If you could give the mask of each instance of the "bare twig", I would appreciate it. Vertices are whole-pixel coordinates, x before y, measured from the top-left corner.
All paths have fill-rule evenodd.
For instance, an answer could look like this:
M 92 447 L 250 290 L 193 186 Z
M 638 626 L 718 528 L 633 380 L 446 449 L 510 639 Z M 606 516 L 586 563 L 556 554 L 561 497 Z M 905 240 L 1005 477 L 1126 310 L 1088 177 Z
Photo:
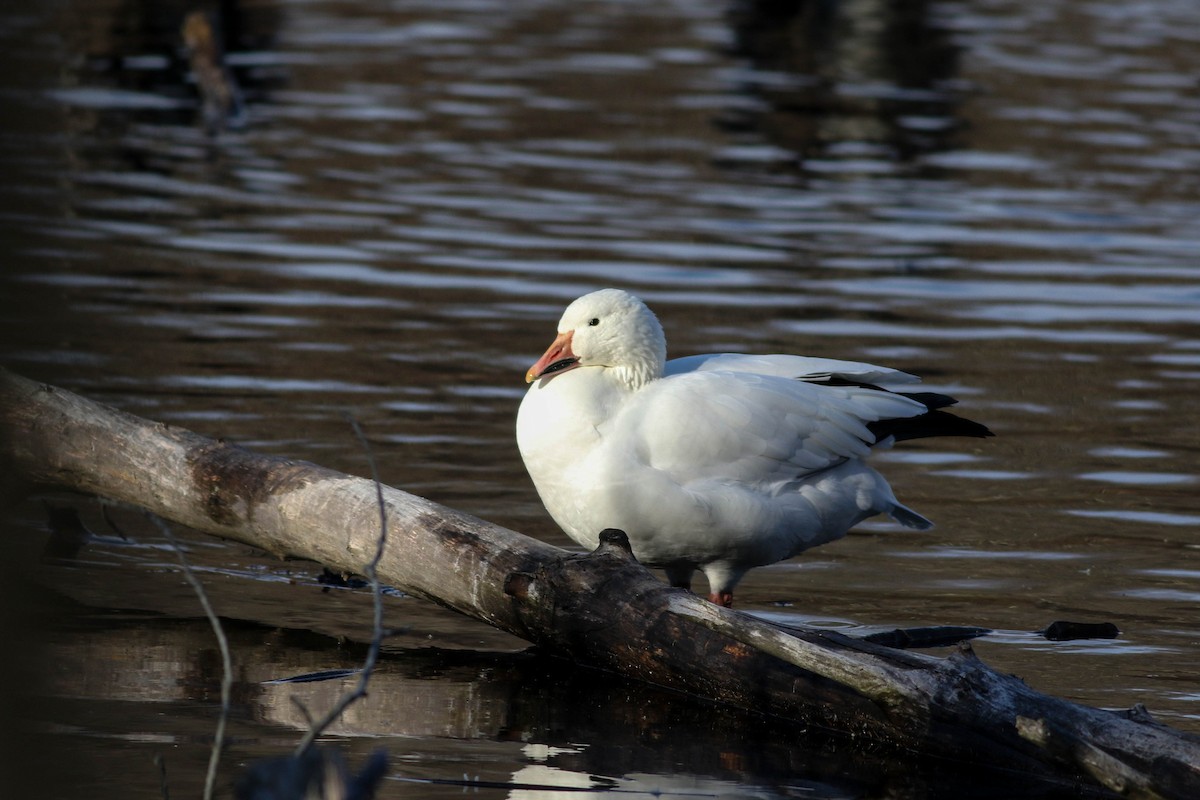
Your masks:
M 154 762 L 159 769 L 160 785 L 162 800 L 170 800 L 169 788 L 165 758 L 161 753 L 155 755 Z
M 114 520 L 111 514 L 112 503 L 101 498 L 100 506 L 102 517 L 111 530 L 117 534 L 121 539 L 127 542 L 133 541 L 126 533 Z
M 331 724 L 352 704 L 367 694 L 367 686 L 378 659 L 383 637 L 383 602 L 382 587 L 378 578 L 377 567 L 383 555 L 387 538 L 387 512 L 376 462 L 363 432 L 355 419 L 347 414 L 347 419 L 364 450 L 370 467 L 375 486 L 380 518 L 380 531 L 374 556 L 363 571 L 370 584 L 374 601 L 373 633 L 369 649 L 355 688 L 341 697 L 338 702 L 317 724 L 313 725 L 295 750 L 295 756 L 302 756 L 326 728 Z
M 303 717 L 307 725 L 311 728 L 314 722 L 314 721 L 310 712 L 303 702 L 297 696 L 293 695 L 289 699 Z
M 183 571 L 185 577 L 196 593 L 207 618 L 214 632 L 222 658 L 221 701 L 221 708 L 206 776 L 203 798 L 209 800 L 213 797 L 217 770 L 224 745 L 225 731 L 231 703 L 232 673 L 232 662 L 228 642 L 220 622 L 211 605 L 202 584 L 195 575 L 186 558 L 183 550 L 177 541 L 170 526 L 160 518 L 152 515 L 151 518 L 172 546 Z

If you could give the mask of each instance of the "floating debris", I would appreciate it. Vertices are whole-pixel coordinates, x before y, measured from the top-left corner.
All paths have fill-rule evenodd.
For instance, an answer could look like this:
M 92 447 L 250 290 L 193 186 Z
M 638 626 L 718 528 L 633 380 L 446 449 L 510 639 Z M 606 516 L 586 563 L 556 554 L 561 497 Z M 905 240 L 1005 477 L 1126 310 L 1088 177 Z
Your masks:
M 926 648 L 950 646 L 962 641 L 990 634 L 992 630 L 987 628 L 959 626 L 931 626 L 878 632 L 862 637 L 867 641 L 898 649 Z
M 1055 621 L 1039 633 L 1049 641 L 1068 641 L 1084 639 L 1116 639 L 1120 632 L 1114 623 L 1091 623 L 1064 621 Z

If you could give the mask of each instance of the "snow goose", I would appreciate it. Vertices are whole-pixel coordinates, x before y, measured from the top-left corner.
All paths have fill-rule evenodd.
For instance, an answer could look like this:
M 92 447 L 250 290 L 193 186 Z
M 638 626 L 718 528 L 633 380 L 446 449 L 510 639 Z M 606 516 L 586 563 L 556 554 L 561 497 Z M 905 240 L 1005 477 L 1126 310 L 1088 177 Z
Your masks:
M 517 439 L 522 458 L 544 505 L 557 524 L 577 543 L 593 549 L 605 527 L 626 531 L 635 556 L 644 564 L 664 568 L 671 585 L 688 588 L 697 568 L 707 576 L 711 601 L 730 607 L 735 586 L 749 568 L 774 563 L 840 537 L 861 520 L 883 512 L 908 528 L 929 529 L 929 520 L 898 502 L 885 478 L 865 462 L 873 447 L 905 439 L 942 435 L 991 436 L 986 427 L 939 410 L 956 401 L 937 393 L 897 393 L 879 386 L 918 382 L 917 377 L 899 371 L 863 363 L 786 355 L 706 354 L 667 361 L 665 336 L 658 319 L 640 299 L 619 289 L 602 289 L 571 302 L 559 322 L 557 339 L 525 375 L 530 386 L 517 415 Z

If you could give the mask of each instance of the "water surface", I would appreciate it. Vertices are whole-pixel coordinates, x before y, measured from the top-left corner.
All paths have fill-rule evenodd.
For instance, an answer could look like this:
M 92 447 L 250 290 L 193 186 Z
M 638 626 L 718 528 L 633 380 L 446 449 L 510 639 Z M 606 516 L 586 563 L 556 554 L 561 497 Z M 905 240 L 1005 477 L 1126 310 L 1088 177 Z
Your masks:
M 847 2 L 779 18 L 766 4 L 577 2 L 243 3 L 224 21 L 231 63 L 247 97 L 248 125 L 211 138 L 204 132 L 176 38 L 182 5 L 76 1 L 3 14 L 4 170 L 3 364 L 144 416 L 361 475 L 368 469 L 344 413 L 361 422 L 387 483 L 565 546 L 525 477 L 511 433 L 525 370 L 549 342 L 563 305 L 590 289 L 619 284 L 645 297 L 663 320 L 674 356 L 709 351 L 790 352 L 874 361 L 920 374 L 997 433 L 995 440 L 910 442 L 877 458 L 901 499 L 938 524 L 924 534 L 876 521 L 796 561 L 754 571 L 738 589 L 745 611 L 857 633 L 934 623 L 995 628 L 976 648 L 989 662 L 1045 691 L 1108 708 L 1143 703 L 1165 723 L 1200 732 L 1200 512 L 1196 389 L 1200 378 L 1200 101 L 1195 93 L 1200 17 L 1185 0 L 915 3 Z M 859 796 L 898 791 L 905 778 L 779 745 L 751 723 L 606 687 L 577 702 L 579 679 L 525 663 L 521 643 L 401 595 L 388 597 L 389 655 L 374 691 L 334 732 L 360 758 L 379 744 L 394 753 L 384 796 L 460 795 L 464 787 L 413 783 L 419 777 L 700 795 Z M 177 789 L 198 784 L 211 731 L 218 664 L 192 598 L 157 533 L 120 512 L 127 541 L 106 526 L 94 502 L 73 500 L 98 536 L 71 559 L 38 566 L 47 528 L 41 504 L 21 505 L 5 536 L 16 560 L 57 591 L 51 735 L 81 753 L 79 787 L 120 779 L 122 796 L 160 796 L 153 755 L 165 752 Z M 189 549 L 238 643 L 237 737 L 228 768 L 292 747 L 304 723 L 279 676 L 351 666 L 370 623 L 364 593 L 320 586 L 317 568 L 197 536 Z M 1116 623 L 1119 639 L 1052 644 L 1035 634 L 1056 619 Z M 347 682 L 304 684 L 304 703 L 322 707 Z M 475 794 L 548 798 L 545 789 L 474 787 Z

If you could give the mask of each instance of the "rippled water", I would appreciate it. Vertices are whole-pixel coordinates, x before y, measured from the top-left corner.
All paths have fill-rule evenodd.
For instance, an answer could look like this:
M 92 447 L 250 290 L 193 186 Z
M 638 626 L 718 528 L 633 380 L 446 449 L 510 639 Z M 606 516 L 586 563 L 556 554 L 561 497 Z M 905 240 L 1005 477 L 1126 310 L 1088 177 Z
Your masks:
M 738 591 L 745 610 L 854 632 L 931 623 L 995 627 L 977 648 L 988 661 L 1046 691 L 1109 707 L 1142 702 L 1167 723 L 1200 731 L 1200 514 L 1196 388 L 1200 377 L 1200 19 L 1191 0 L 1003 2 L 804 4 L 789 18 L 769 4 L 576 2 L 241 3 L 225 18 L 230 60 L 247 98 L 248 125 L 208 138 L 176 41 L 181 4 L 78 1 L 3 13 L 4 171 L 3 363 L 151 418 L 364 475 L 367 469 L 342 412 L 362 422 L 388 483 L 564 545 L 525 477 L 511 434 L 526 367 L 547 346 L 564 303 L 595 287 L 618 284 L 640 293 L 661 315 L 674 355 L 720 350 L 790 352 L 875 361 L 921 374 L 998 433 L 996 440 L 912 442 L 878 457 L 901 499 L 938 524 L 917 534 L 878 521 L 797 561 L 753 572 Z M 506 660 L 521 645 L 408 599 L 390 599 L 395 688 L 375 693 L 343 734 L 381 738 L 395 753 L 389 797 L 460 793 L 399 780 L 472 774 L 535 784 L 610 778 L 624 788 L 787 795 L 798 772 L 741 751 L 705 732 L 689 711 L 633 725 L 613 697 L 592 698 L 595 723 L 584 724 L 563 694 L 538 707 L 524 662 Z M 56 684 L 55 731 L 84 753 L 92 775 L 140 775 L 125 795 L 158 793 L 151 754 L 169 745 L 182 781 L 201 768 L 216 669 L 204 631 L 95 613 L 53 646 L 73 678 Z M 357 656 L 292 642 L 274 627 L 361 637 L 368 619 L 361 595 L 320 592 L 312 565 L 281 562 L 200 538 L 194 544 L 223 615 L 269 626 L 241 634 L 245 713 L 237 759 L 286 750 L 302 720 L 262 679 L 352 663 Z M 47 577 L 86 606 L 192 617 L 195 605 L 149 530 L 127 542 L 107 534 Z M 1051 644 L 1033 633 L 1056 619 L 1116 622 L 1119 639 Z M 34 553 L 45 533 L 40 507 L 22 507 L 10 537 Z M 480 651 L 455 668 L 412 649 L 430 645 Z M 800 770 L 819 791 L 859 792 L 831 774 Z M 689 735 L 700 737 L 688 759 L 670 753 Z M 153 698 L 118 687 L 162 685 Z

